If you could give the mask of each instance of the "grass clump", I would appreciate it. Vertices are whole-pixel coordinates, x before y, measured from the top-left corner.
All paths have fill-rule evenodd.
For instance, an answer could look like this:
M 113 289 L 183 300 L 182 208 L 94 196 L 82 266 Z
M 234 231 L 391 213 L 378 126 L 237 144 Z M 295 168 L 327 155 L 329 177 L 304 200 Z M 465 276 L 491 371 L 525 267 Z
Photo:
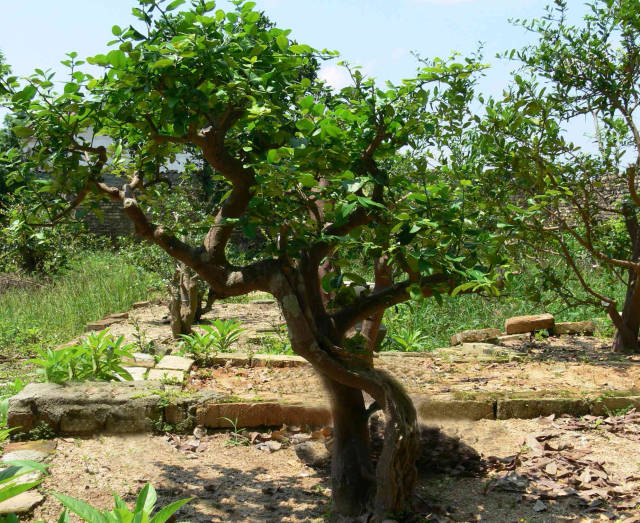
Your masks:
M 7 355 L 33 355 L 36 350 L 61 343 L 82 333 L 87 323 L 100 319 L 109 314 L 126 310 L 135 302 L 151 298 L 161 285 L 161 281 L 158 277 L 144 271 L 110 251 L 86 253 L 73 259 L 67 268 L 52 281 L 43 281 L 43 287 L 10 290 L 0 295 L 0 353 Z

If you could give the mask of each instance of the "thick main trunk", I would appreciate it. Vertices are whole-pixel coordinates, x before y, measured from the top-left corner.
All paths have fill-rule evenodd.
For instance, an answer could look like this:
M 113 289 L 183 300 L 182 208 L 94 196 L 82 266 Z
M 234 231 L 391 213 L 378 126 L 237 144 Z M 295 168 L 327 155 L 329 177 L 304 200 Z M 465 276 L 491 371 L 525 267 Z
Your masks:
M 616 318 L 612 318 L 617 328 L 612 348 L 614 352 L 621 353 L 638 353 L 640 350 L 638 343 L 638 335 L 640 327 L 640 286 L 638 280 L 638 275 L 634 272 L 630 270 L 629 279 L 625 301 L 621 315 Z
M 371 522 L 381 522 L 393 514 L 401 514 L 410 511 L 417 473 L 415 465 L 419 444 L 419 435 L 416 411 L 408 395 L 399 382 L 384 372 L 373 368 L 373 358 L 349 352 L 339 347 L 340 334 L 331 330 L 331 326 L 315 316 L 308 305 L 303 282 L 295 283 L 275 275 L 272 293 L 278 297 L 287 325 L 292 346 L 295 352 L 306 358 L 322 376 L 330 393 L 334 426 L 332 474 L 333 496 L 333 521 L 354 521 L 361 516 Z M 368 420 L 362 391 L 371 395 L 383 409 L 386 421 L 383 446 L 374 474 L 369 442 Z
M 368 419 L 362 392 L 326 378 L 325 383 L 330 394 L 334 427 L 332 457 L 332 513 L 344 518 L 355 518 L 369 511 L 375 490 L 375 478 L 369 445 Z

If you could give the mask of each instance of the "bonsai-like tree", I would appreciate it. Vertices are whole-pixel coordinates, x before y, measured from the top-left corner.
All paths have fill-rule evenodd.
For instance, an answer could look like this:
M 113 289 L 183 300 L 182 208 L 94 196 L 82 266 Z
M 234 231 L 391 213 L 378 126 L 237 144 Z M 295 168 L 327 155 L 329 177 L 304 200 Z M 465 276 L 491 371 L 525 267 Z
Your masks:
M 465 170 L 474 169 L 464 148 L 453 146 L 467 127 L 476 61 L 422 61 L 417 77 L 381 87 L 351 68 L 353 84 L 336 93 L 317 78 L 320 62 L 336 55 L 292 41 L 289 32 L 275 27 L 251 3 L 238 0 L 234 11 L 216 10 L 213 1 L 193 0 L 188 10 L 177 10 L 185 1 L 141 0 L 131 27 L 113 26 L 113 50 L 87 60 L 105 69 L 101 78 L 86 74 L 75 52 L 68 55 L 69 80 L 59 94 L 49 73 L 41 70 L 25 80 L 3 77 L 4 102 L 20 120 L 13 130 L 27 141 L 31 155 L 12 172 L 17 179 L 36 169 L 48 174 L 38 179 L 37 190 L 51 197 L 45 206 L 48 224 L 63 220 L 79 206 L 91 208 L 103 197 L 120 203 L 140 238 L 152 242 L 196 273 L 220 299 L 260 291 L 274 295 L 283 311 L 293 351 L 307 359 L 321 376 L 330 395 L 334 423 L 333 476 L 333 512 L 351 518 L 370 513 L 378 519 L 408 510 L 416 477 L 415 462 L 418 443 L 417 415 L 411 399 L 397 380 L 374 366 L 373 349 L 384 310 L 398 303 L 463 290 L 468 292 L 491 286 L 486 276 L 497 259 L 480 260 L 480 254 L 489 251 L 492 236 L 476 225 L 484 222 L 471 197 L 474 189 L 465 179 Z M 228 189 L 215 213 L 207 217 L 200 244 L 183 240 L 196 235 L 195 225 L 187 219 L 162 223 L 153 206 L 167 195 L 162 175 L 169 164 L 180 164 L 187 150 L 204 158 Z M 260 232 L 261 257 L 248 265 L 236 266 L 228 260 L 228 244 L 233 230 L 252 238 Z M 384 447 L 374 470 L 369 448 L 367 396 L 382 407 L 386 420 Z M 107 185 L 100 176 L 107 170 L 129 179 L 121 188 Z M 359 293 L 356 287 L 374 279 L 373 287 Z

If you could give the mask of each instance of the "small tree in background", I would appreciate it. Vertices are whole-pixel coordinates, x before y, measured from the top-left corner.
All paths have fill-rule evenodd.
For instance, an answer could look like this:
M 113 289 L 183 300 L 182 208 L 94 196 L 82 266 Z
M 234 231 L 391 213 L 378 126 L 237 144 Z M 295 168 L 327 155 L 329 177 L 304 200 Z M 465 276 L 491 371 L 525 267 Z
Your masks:
M 572 27 L 566 22 L 567 2 L 558 0 L 543 19 L 522 23 L 525 28 L 539 36 L 538 43 L 511 55 L 524 65 L 504 101 L 487 103 L 487 119 L 482 138 L 485 153 L 492 165 L 486 172 L 494 197 L 501 202 L 506 230 L 511 230 L 514 241 L 532 244 L 542 264 L 557 257 L 563 258 L 585 291 L 577 301 L 561 282 L 557 282 L 561 292 L 574 303 L 604 307 L 616 328 L 613 350 L 617 352 L 639 352 L 638 335 L 640 323 L 640 229 L 637 215 L 640 199 L 637 193 L 636 179 L 640 170 L 640 132 L 637 121 L 640 102 L 640 21 L 637 2 L 632 0 L 596 1 L 580 27 Z M 566 138 L 565 126 L 578 120 L 595 122 L 594 153 L 579 149 Z M 585 272 L 595 269 L 609 274 L 610 287 L 597 286 Z M 611 288 L 615 279 L 625 282 L 626 294 L 621 311 Z
M 283 312 L 293 350 L 314 365 L 330 393 L 334 425 L 332 478 L 334 514 L 352 518 L 371 513 L 376 521 L 409 508 L 416 476 L 415 461 L 418 442 L 417 413 L 407 393 L 393 377 L 374 367 L 372 351 L 384 310 L 396 304 L 458 290 L 472 291 L 492 286 L 485 276 L 497 258 L 480 258 L 492 245 L 493 236 L 483 230 L 484 210 L 474 205 L 473 186 L 465 177 L 477 168 L 465 148 L 456 149 L 456 137 L 463 136 L 471 118 L 468 109 L 477 63 L 424 62 L 416 78 L 381 87 L 352 70 L 353 84 L 335 93 L 316 77 L 321 60 L 334 56 L 292 40 L 288 31 L 274 27 L 250 2 L 236 1 L 235 11 L 216 10 L 214 1 L 194 0 L 187 11 L 175 10 L 186 2 L 143 0 L 134 10 L 135 26 L 113 28 L 113 50 L 88 60 L 106 69 L 102 78 L 83 73 L 75 52 L 69 54 L 70 81 L 57 93 L 49 74 L 39 70 L 24 82 L 4 77 L 5 102 L 21 119 L 15 131 L 30 141 L 33 153 L 13 174 L 21 178 L 36 167 L 52 174 L 39 188 L 49 195 L 74 194 L 69 204 L 59 197 L 50 211 L 55 219 L 82 205 L 90 207 L 103 197 L 120 203 L 141 238 L 155 244 L 200 276 L 220 299 L 260 290 L 275 296 Z M 188 147 L 196 150 L 227 189 L 217 208 L 204 219 L 207 229 L 196 243 L 193 221 L 164 219 L 156 210 L 169 190 L 162 180 L 163 170 Z M 364 391 L 384 410 L 387 425 L 382 453 L 375 469 L 370 456 Z M 239 266 L 228 261 L 229 239 L 234 232 L 250 239 L 261 234 L 260 253 L 254 262 Z M 107 186 L 100 177 L 105 170 L 128 177 L 123 187 Z M 372 292 L 356 293 L 354 286 L 371 278 L 376 282 Z M 112 146 L 95 143 L 100 136 L 109 136 Z M 360 334 L 347 336 L 360 321 Z

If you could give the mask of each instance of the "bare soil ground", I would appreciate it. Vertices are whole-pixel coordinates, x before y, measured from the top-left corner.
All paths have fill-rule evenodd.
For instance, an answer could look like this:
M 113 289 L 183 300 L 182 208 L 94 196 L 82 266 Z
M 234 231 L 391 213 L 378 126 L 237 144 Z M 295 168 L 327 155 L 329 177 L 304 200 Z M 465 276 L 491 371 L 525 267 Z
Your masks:
M 561 337 L 541 341 L 511 342 L 507 345 L 522 354 L 522 361 L 466 362 L 453 362 L 434 353 L 418 358 L 378 358 L 376 365 L 389 371 L 401 380 L 410 393 L 418 394 L 452 393 L 465 397 L 477 393 L 556 391 L 560 393 L 575 393 L 606 394 L 610 391 L 629 391 L 640 390 L 640 357 L 612 354 L 609 341 L 590 337 Z M 192 376 L 189 386 L 194 389 L 213 389 L 247 398 L 266 400 L 294 395 L 299 399 L 324 397 L 324 390 L 311 367 L 291 368 L 220 368 L 200 369 Z M 237 347 L 238 351 L 260 353 L 260 339 L 269 336 L 277 336 L 283 324 L 283 319 L 275 303 L 259 303 L 267 300 L 257 300 L 258 303 L 217 303 L 211 312 L 205 316 L 203 323 L 215 318 L 239 320 L 246 329 Z M 133 311 L 129 320 L 112 326 L 109 330 L 115 335 L 123 335 L 132 342 L 141 334 L 147 342 L 173 350 L 177 347 L 171 337 L 169 325 L 163 319 L 167 312 L 166 306 L 154 305 Z
M 437 426 L 438 438 L 424 447 L 436 463 L 441 456 L 455 464 L 458 452 L 482 455 L 480 474 L 468 477 L 449 472 L 422 470 L 416 498 L 420 521 L 550 522 L 563 521 L 601 521 L 640 522 L 640 416 L 632 412 L 618 418 L 572 418 L 525 420 L 446 421 Z M 300 461 L 287 441 L 278 451 L 259 450 L 258 446 L 230 444 L 234 433 L 212 433 L 195 442 L 188 436 L 108 436 L 89 439 L 61 439 L 43 489 L 72 495 L 104 509 L 113 507 L 112 490 L 130 502 L 148 480 L 158 489 L 160 505 L 189 496 L 194 500 L 181 510 L 178 521 L 202 522 L 229 521 L 265 522 L 324 521 L 330 507 L 329 472 L 310 468 Z M 515 347 L 525 356 L 523 361 L 455 362 L 433 355 L 417 358 L 379 358 L 376 364 L 394 373 L 412 393 L 452 393 L 464 396 L 482 392 L 560 391 L 601 394 L 609 390 L 640 390 L 640 372 L 636 359 L 610 354 L 605 340 L 574 337 L 520 343 Z M 239 368 L 225 367 L 196 369 L 187 386 L 193 389 L 212 388 L 247 398 L 316 399 L 325 395 L 311 368 Z M 207 318 L 235 318 L 248 328 L 238 349 L 255 352 L 261 336 L 273 335 L 283 321 L 275 304 L 248 303 L 244 304 L 217 304 Z M 111 327 L 112 334 L 123 334 L 131 341 L 142 334 L 148 342 L 174 348 L 168 325 L 162 322 L 167 307 L 152 306 L 134 311 L 129 321 Z M 28 521 L 55 521 L 62 508 L 50 495 Z
M 564 521 L 640 521 L 640 464 L 639 460 L 640 416 L 632 414 L 620 419 L 589 418 L 581 421 L 574 418 L 464 422 L 450 422 L 440 425 L 439 440 L 425 450 L 436 455 L 442 448 L 473 449 L 482 455 L 483 473 L 469 477 L 422 470 L 416 497 L 416 508 L 421 515 L 419 521 L 551 522 Z M 159 492 L 159 503 L 163 505 L 188 496 L 195 499 L 179 513 L 178 521 L 195 523 L 236 521 L 257 522 L 323 521 L 331 504 L 328 471 L 310 468 L 298 460 L 292 447 L 286 444 L 275 452 L 261 451 L 255 446 L 230 444 L 232 433 L 217 433 L 204 436 L 196 445 L 176 445 L 173 438 L 164 436 L 100 437 L 88 440 L 61 439 L 50 467 L 51 475 L 44 481 L 44 489 L 77 497 L 101 508 L 112 508 L 114 491 L 130 502 L 147 481 L 151 481 Z M 55 498 L 49 496 L 28 521 L 55 521 L 61 509 Z M 448 447 L 445 440 L 462 439 L 463 446 Z M 446 459 L 456 461 L 450 452 Z

